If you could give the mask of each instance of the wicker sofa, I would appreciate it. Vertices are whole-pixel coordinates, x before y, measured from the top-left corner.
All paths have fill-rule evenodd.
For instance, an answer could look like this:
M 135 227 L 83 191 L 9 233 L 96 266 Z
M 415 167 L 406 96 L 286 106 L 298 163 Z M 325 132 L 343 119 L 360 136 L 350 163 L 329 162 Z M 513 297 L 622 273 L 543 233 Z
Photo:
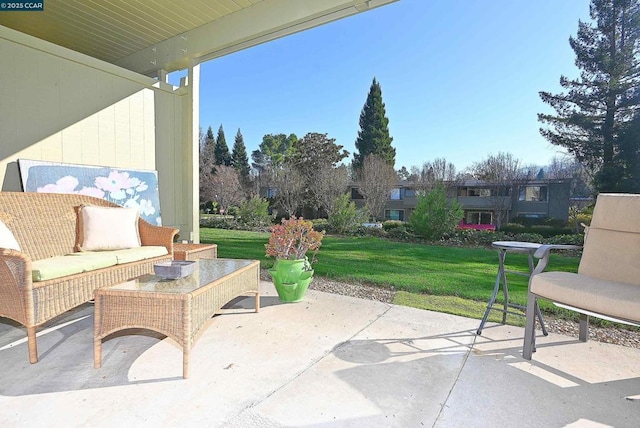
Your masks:
M 30 362 L 35 364 L 38 360 L 36 337 L 36 328 L 57 316 L 93 299 L 95 289 L 128 280 L 134 277 L 153 272 L 153 265 L 160 261 L 171 260 L 173 253 L 173 239 L 179 230 L 173 228 L 154 226 L 139 218 L 137 226 L 142 247 L 148 251 L 152 246 L 167 248 L 163 255 L 132 261 L 125 260 L 121 263 L 56 278 L 35 281 L 31 265 L 53 257 L 65 256 L 78 259 L 78 245 L 77 238 L 81 228 L 78 224 L 78 210 L 80 206 L 118 207 L 109 201 L 82 195 L 9 192 L 0 192 L 0 219 L 14 235 L 21 251 L 0 247 L 0 316 L 15 320 L 26 327 Z

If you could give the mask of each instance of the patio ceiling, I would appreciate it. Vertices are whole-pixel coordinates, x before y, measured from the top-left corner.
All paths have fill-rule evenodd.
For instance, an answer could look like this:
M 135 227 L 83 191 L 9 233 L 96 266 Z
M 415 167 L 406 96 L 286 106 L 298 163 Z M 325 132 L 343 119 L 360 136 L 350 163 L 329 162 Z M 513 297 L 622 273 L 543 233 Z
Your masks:
M 111 0 L 91 1 L 45 0 L 43 12 L 8 12 L 0 14 L 0 25 L 13 29 L 70 49 L 129 69 L 145 75 L 156 76 L 161 70 L 168 72 L 186 68 L 193 63 L 198 63 L 389 3 L 397 0 L 177 0 Z

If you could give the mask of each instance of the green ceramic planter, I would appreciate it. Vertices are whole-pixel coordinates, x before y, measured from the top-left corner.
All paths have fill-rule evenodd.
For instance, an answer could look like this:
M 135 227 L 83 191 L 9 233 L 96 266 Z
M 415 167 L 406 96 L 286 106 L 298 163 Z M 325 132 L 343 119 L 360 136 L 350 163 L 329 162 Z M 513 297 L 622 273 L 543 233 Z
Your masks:
M 303 299 L 313 276 L 313 270 L 305 270 L 306 260 L 303 259 L 299 260 L 277 260 L 273 268 L 268 271 L 272 277 L 279 297 L 282 302 L 287 303 L 299 302 Z

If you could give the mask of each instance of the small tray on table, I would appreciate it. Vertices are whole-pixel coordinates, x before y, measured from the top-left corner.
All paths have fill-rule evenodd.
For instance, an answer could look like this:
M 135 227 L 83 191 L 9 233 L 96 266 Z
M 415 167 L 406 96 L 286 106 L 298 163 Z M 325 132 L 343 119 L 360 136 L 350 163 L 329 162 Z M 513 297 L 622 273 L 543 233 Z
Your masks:
M 183 278 L 190 275 L 194 272 L 196 263 L 195 261 L 180 261 L 174 260 L 172 261 L 162 262 L 154 264 L 154 271 L 157 276 L 166 279 L 176 279 Z

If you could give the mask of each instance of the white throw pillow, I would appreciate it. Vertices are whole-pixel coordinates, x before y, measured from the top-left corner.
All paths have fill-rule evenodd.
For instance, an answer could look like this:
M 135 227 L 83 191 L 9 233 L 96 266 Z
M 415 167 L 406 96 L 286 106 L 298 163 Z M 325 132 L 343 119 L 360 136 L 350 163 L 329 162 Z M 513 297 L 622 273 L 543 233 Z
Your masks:
M 97 206 L 83 206 L 80 211 L 83 241 L 80 245 L 80 251 L 90 251 L 111 250 L 140 247 L 141 245 L 138 228 L 138 223 L 139 211 L 133 208 L 101 207 Z
M 0 248 L 15 249 L 13 250 L 21 251 L 18 243 L 10 229 L 3 223 L 5 222 L 0 221 Z

